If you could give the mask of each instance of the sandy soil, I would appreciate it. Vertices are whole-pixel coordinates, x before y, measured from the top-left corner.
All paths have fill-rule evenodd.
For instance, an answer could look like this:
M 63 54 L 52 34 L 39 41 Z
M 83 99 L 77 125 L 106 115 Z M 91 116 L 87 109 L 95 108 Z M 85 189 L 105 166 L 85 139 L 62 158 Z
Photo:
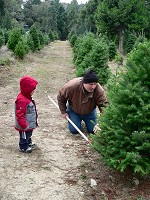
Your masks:
M 144 178 L 134 177 L 128 172 L 121 174 L 107 167 L 101 162 L 99 162 L 99 156 L 80 135 L 74 135 L 70 134 L 67 128 L 67 122 L 61 116 L 58 110 L 48 99 L 48 95 L 56 102 L 56 98 L 59 88 L 67 81 L 75 76 L 75 71 L 72 62 L 72 53 L 70 45 L 67 41 L 57 41 L 47 46 L 39 52 L 27 55 L 24 61 L 16 61 L 7 49 L 2 49 L 0 52 L 1 59 L 7 53 L 11 61 L 11 66 L 0 66 L 0 133 L 1 137 L 0 142 L 0 200 L 89 200 L 134 200 L 141 197 L 146 199 L 150 199 L 150 181 L 149 177 Z M 15 98 L 19 91 L 19 79 L 24 75 L 30 75 L 36 78 L 39 82 L 34 98 L 36 102 L 39 116 L 38 119 L 39 127 L 33 132 L 33 140 L 39 147 L 30 154 L 22 153 L 18 151 L 18 133 L 14 128 L 14 115 L 13 107 Z M 91 179 L 95 179 L 97 186 L 91 186 Z

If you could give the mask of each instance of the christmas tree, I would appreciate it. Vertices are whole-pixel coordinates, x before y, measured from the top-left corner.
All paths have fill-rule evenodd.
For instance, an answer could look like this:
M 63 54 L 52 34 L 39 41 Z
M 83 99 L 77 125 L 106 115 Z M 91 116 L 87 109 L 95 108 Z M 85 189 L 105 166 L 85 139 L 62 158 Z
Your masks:
M 103 159 L 107 165 L 116 169 L 122 172 L 126 169 L 131 169 L 133 173 L 136 173 L 142 175 L 150 174 L 150 42 L 146 42 L 144 43 L 140 43 L 128 56 L 125 71 L 121 73 L 117 76 L 111 79 L 108 84 L 108 91 L 107 93 L 110 105 L 105 109 L 103 114 L 99 119 L 99 125 L 102 130 L 92 137 L 92 143 L 94 148 L 102 155 Z

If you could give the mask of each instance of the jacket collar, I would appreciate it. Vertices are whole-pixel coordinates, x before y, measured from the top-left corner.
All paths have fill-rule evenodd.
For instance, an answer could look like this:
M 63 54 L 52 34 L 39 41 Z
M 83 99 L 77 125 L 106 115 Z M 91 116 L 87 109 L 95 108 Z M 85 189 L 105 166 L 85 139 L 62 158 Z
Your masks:
M 84 103 L 89 102 L 87 101 L 91 98 L 93 98 L 94 92 L 90 92 L 86 91 L 84 87 L 83 88 L 83 83 L 82 85 L 82 90 L 85 95 L 84 96 L 84 100 L 83 98 L 82 103 Z

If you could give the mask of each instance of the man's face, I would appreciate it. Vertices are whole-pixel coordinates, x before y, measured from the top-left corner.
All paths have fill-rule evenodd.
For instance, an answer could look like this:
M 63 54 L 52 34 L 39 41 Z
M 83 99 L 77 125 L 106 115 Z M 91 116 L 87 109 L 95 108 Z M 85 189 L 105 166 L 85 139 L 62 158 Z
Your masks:
M 93 83 L 83 83 L 84 88 L 89 92 L 93 92 L 97 85 L 97 83 L 95 82 L 91 82 Z

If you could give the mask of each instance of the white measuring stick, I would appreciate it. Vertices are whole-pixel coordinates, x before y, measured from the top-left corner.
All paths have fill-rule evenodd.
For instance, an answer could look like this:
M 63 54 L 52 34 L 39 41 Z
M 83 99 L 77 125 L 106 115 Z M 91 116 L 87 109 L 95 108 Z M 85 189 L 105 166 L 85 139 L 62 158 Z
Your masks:
M 66 117 L 66 118 L 72 125 L 81 135 L 90 145 L 91 143 L 91 142 L 82 132 L 72 121 L 69 117 Z M 59 106 L 56 104 L 50 96 L 47 97 L 50 99 L 50 100 L 57 108 L 59 111 Z

